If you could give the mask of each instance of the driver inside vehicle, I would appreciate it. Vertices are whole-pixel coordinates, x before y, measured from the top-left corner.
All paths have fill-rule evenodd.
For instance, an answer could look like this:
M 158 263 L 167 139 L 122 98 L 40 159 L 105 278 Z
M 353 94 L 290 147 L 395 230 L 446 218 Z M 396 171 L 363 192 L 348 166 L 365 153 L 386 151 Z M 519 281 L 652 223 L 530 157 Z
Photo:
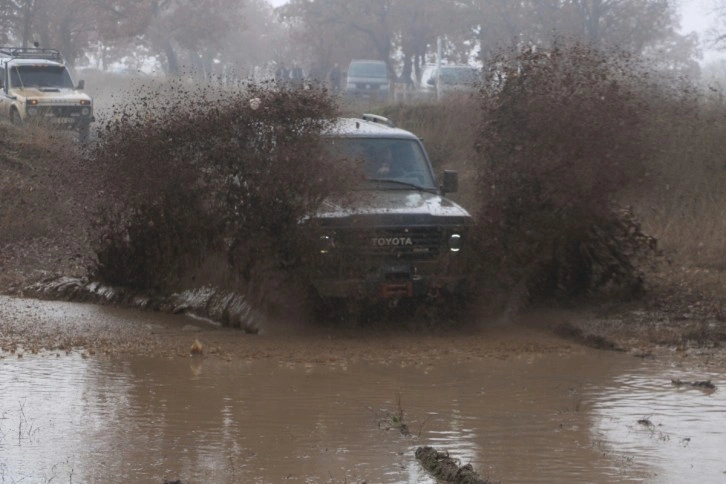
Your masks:
M 365 176 L 369 179 L 387 179 L 416 184 L 425 183 L 425 176 L 421 171 L 410 143 L 402 143 L 393 141 L 382 146 L 367 146 L 365 153 Z
M 373 179 L 390 177 L 393 166 L 393 157 L 389 147 L 385 146 L 371 153 L 367 156 L 368 162 L 366 165 L 366 177 Z

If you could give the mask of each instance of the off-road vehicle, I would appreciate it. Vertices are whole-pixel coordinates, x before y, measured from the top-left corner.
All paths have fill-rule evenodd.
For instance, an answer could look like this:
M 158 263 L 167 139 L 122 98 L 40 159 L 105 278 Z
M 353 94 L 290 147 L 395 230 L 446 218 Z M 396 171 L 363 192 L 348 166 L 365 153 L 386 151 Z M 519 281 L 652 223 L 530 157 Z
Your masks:
M 5 119 L 17 125 L 37 123 L 78 131 L 80 141 L 85 141 L 88 137 L 91 123 L 94 119 L 93 112 L 93 102 L 90 96 L 82 92 L 85 83 L 81 81 L 76 85 L 59 51 L 55 49 L 15 47 L 0 47 L 0 119 Z
M 444 171 L 443 185 L 439 187 L 422 141 L 409 131 L 396 128 L 388 119 L 374 115 L 363 115 L 362 118 L 340 118 L 324 132 L 323 139 L 334 160 L 351 164 L 351 169 L 360 169 L 361 181 L 350 192 L 326 199 L 314 217 L 321 231 L 310 280 L 320 299 L 329 301 L 351 299 L 375 302 L 423 299 L 459 294 L 467 290 L 469 269 L 467 240 L 473 217 L 464 209 L 444 196 L 457 190 L 457 172 Z

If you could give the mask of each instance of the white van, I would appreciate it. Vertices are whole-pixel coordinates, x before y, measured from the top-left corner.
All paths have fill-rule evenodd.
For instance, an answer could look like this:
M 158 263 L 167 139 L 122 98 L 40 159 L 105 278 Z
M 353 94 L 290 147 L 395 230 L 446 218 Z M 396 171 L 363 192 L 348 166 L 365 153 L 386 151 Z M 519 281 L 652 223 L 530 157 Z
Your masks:
M 424 95 L 433 97 L 439 94 L 447 94 L 455 92 L 472 92 L 477 89 L 481 79 L 480 69 L 469 65 L 442 65 L 440 68 L 435 65 L 428 65 L 424 69 L 419 87 L 419 91 Z M 436 87 L 438 81 L 440 86 Z

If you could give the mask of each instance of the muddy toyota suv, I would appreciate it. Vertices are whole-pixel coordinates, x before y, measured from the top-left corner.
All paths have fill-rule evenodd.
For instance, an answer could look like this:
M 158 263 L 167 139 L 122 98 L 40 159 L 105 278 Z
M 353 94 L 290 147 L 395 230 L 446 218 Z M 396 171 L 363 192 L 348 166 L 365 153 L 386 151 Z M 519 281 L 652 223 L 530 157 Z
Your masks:
M 53 49 L 13 47 L 0 47 L 0 119 L 6 119 L 17 125 L 21 125 L 35 122 L 77 131 L 82 142 L 87 139 L 91 123 L 94 119 L 92 98 L 81 91 L 84 86 L 82 81 L 75 85 L 59 51 Z
M 457 173 L 452 171 L 445 172 L 442 187 L 438 186 L 428 156 L 420 139 L 410 132 L 396 128 L 385 118 L 373 115 L 365 115 L 361 118 L 341 118 L 324 133 L 324 140 L 335 161 L 352 164 L 351 168 L 361 171 L 361 181 L 352 192 L 327 199 L 315 216 L 321 231 L 312 277 L 312 285 L 323 300 L 352 298 L 371 301 L 395 301 L 405 298 L 436 298 L 443 295 L 461 293 L 467 287 L 467 237 L 473 219 L 466 210 L 444 196 L 457 189 Z

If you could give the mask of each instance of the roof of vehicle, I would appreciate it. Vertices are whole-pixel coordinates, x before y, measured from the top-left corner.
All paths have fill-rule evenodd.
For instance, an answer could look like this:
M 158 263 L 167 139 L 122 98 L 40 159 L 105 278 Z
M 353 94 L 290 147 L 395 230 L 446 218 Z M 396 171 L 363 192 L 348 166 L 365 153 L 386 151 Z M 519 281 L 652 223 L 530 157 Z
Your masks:
M 13 58 L 9 57 L 0 57 L 0 64 L 6 64 L 11 62 L 15 65 L 38 65 L 57 66 L 61 66 L 65 65 L 61 62 L 44 59 Z
M 376 121 L 359 118 L 338 118 L 332 125 L 322 133 L 326 136 L 361 137 L 379 137 L 409 139 L 419 139 L 416 135 L 406 130 L 390 126 L 381 121 Z
M 57 49 L 53 49 L 34 47 L 22 47 L 0 46 L 0 63 L 6 64 L 11 61 L 16 64 L 27 65 L 64 65 L 65 63 L 61 54 Z
M 467 64 L 443 64 L 440 66 L 443 69 L 464 69 L 479 70 L 479 67 Z M 434 69 L 438 67 L 436 64 L 426 64 L 423 69 Z
M 381 60 L 369 59 L 353 59 L 352 61 L 351 59 L 351 64 L 354 63 L 370 63 L 381 64 L 385 64 L 385 62 Z

